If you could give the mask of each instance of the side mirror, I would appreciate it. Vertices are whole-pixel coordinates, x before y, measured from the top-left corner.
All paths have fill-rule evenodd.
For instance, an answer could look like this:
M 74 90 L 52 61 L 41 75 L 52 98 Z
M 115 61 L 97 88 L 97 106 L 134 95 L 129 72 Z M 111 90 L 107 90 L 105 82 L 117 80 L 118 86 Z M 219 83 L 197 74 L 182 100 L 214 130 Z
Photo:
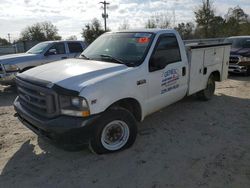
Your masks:
M 58 54 L 57 53 L 56 49 L 49 49 L 45 54 L 45 56 L 54 55 Z

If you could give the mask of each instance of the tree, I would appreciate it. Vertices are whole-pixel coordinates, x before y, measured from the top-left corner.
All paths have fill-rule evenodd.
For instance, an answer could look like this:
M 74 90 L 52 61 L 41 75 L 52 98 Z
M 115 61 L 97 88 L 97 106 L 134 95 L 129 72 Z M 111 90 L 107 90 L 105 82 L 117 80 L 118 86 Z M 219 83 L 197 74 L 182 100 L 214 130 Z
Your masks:
M 151 19 L 148 19 L 145 25 L 145 28 L 149 28 L 147 29 L 152 28 L 157 28 L 157 25 L 154 19 L 150 18 Z
M 229 8 L 227 13 L 224 18 L 220 16 L 215 15 L 215 12 L 209 0 L 202 0 L 202 4 L 199 8 L 199 9 L 194 12 L 196 20 L 197 26 L 195 29 L 195 35 L 197 38 L 220 37 L 224 37 L 242 35 L 250 35 L 250 22 L 249 15 L 245 13 L 245 12 L 242 8 L 238 6 L 231 8 Z M 179 25 L 177 29 L 179 29 L 180 32 L 184 32 L 185 25 Z
M 182 23 L 178 24 L 178 25 L 175 29 L 177 30 L 183 39 L 189 39 L 193 38 L 194 26 L 194 24 L 190 22 L 186 23 Z
M 145 28 L 160 28 L 164 29 L 165 28 L 169 28 L 171 24 L 171 21 L 169 15 L 166 13 L 162 13 L 160 14 L 155 14 L 155 15 L 150 17 L 147 21 L 145 25 Z
M 212 6 L 212 3 L 207 0 L 203 0 L 202 3 L 202 5 L 195 11 L 194 12 L 195 16 L 195 20 L 197 24 L 197 26 L 196 30 L 201 37 L 205 37 L 206 38 L 211 36 L 210 33 L 211 26 L 215 16 L 215 12 Z
M 156 19 L 158 27 L 163 29 L 170 28 L 171 24 L 171 20 L 170 17 L 167 13 L 164 13 L 156 15 Z
M 118 29 L 121 30 L 127 30 L 131 27 L 130 26 L 127 20 L 123 20 L 125 21 L 120 25 Z
M 73 36 L 70 36 L 66 39 L 69 40 L 77 40 L 77 36 L 75 35 L 71 35 Z
M 21 35 L 20 40 L 29 41 L 39 41 L 56 40 L 60 40 L 61 38 L 62 37 L 58 35 L 58 30 L 56 26 L 55 26 L 50 22 L 40 22 L 27 27 L 21 32 Z
M 229 18 L 233 18 L 239 23 L 244 23 L 248 22 L 248 16 L 241 7 L 237 6 L 233 8 L 229 8 L 228 11 L 228 12 L 225 17 L 226 17 L 227 20 L 231 19 Z
M 210 24 L 211 24 L 211 26 L 209 32 L 210 32 L 209 36 L 212 37 L 223 37 L 225 34 L 225 20 L 220 16 L 215 16 L 212 20 Z
M 238 34 L 241 35 L 250 35 L 250 23 L 248 22 L 246 23 L 242 23 L 240 26 L 240 30 Z
M 86 24 L 84 29 L 83 27 L 83 29 L 82 36 L 88 44 L 92 43 L 95 39 L 105 32 L 101 25 L 100 21 L 95 18 L 91 21 L 91 23 Z
M 6 39 L 2 38 L 0 38 L 0 45 L 8 45 L 9 43 Z
M 229 8 L 227 13 L 225 16 L 225 21 L 224 28 L 225 36 L 230 36 L 245 35 L 249 35 L 250 33 L 250 26 L 249 17 L 244 11 L 241 7 L 237 6 L 233 8 Z

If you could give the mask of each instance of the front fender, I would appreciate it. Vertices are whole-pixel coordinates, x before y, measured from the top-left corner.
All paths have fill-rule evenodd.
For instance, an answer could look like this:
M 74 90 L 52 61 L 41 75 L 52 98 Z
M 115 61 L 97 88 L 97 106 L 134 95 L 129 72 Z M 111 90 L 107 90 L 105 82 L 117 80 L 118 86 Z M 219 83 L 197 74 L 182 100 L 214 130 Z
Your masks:
M 11 60 L 7 61 L 9 60 L 4 60 L 1 62 L 0 63 L 1 64 L 5 65 L 9 64 L 11 65 L 15 65 L 21 70 L 22 70 L 27 67 L 34 66 L 40 65 L 39 64 L 39 63 L 41 59 L 41 57 L 39 56 L 35 56 L 31 58 L 22 58 L 18 59 L 18 58 Z
M 88 86 L 81 91 L 80 96 L 81 96 L 87 99 L 89 106 L 91 114 L 96 114 L 100 113 L 104 111 L 110 106 L 116 102 L 120 100 L 129 98 L 134 99 L 140 104 L 142 113 L 141 116 L 143 120 L 145 113 L 145 103 L 147 91 L 147 87 L 146 84 L 141 85 L 137 85 L 137 80 L 142 79 L 142 74 L 141 76 L 140 71 L 135 71 L 132 73 L 133 72 L 122 74 L 124 75 L 119 75 L 103 81 L 96 83 L 92 85 Z

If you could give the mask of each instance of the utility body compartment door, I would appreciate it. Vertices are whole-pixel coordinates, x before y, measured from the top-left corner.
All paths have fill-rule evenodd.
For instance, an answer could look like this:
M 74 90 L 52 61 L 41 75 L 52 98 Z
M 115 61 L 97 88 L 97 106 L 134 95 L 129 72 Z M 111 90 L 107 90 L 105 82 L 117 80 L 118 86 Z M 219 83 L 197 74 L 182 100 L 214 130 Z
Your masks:
M 229 45 L 223 45 L 222 44 L 218 45 L 198 46 L 192 49 L 192 47 L 188 49 L 188 54 L 190 67 L 189 78 L 189 84 L 188 95 L 191 95 L 206 88 L 208 77 L 209 77 L 211 73 L 216 72 L 214 71 L 219 72 L 220 76 L 220 81 L 224 80 L 227 78 L 228 66 L 230 47 Z
M 224 47 L 223 60 L 222 70 L 221 77 L 221 81 L 226 80 L 228 76 L 229 61 L 230 55 L 231 46 L 229 45 L 228 45 Z
M 188 93 L 189 95 L 201 90 L 204 86 L 204 78 L 203 74 L 204 68 L 203 61 L 204 63 L 204 55 L 205 51 L 202 49 L 194 49 L 196 50 L 192 50 L 190 55 L 189 57 L 190 69 L 189 77 L 189 88 Z

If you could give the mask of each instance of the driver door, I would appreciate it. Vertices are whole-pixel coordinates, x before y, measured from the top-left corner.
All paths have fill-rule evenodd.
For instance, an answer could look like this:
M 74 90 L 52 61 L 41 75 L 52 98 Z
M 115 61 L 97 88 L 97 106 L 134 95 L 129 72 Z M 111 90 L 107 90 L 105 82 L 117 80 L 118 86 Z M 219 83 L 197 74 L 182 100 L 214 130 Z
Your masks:
M 182 61 L 179 45 L 175 35 L 173 34 L 164 34 L 159 37 L 154 50 L 149 61 L 148 86 L 148 97 L 147 104 L 148 114 L 152 113 L 170 104 L 179 100 L 186 95 L 187 89 L 187 72 L 186 74 L 187 67 L 187 63 Z
M 67 59 L 67 56 L 65 48 L 65 43 L 63 42 L 59 42 L 54 44 L 47 50 L 47 52 L 45 54 L 45 59 L 44 63 L 49 63 L 55 61 L 61 60 L 63 59 Z

